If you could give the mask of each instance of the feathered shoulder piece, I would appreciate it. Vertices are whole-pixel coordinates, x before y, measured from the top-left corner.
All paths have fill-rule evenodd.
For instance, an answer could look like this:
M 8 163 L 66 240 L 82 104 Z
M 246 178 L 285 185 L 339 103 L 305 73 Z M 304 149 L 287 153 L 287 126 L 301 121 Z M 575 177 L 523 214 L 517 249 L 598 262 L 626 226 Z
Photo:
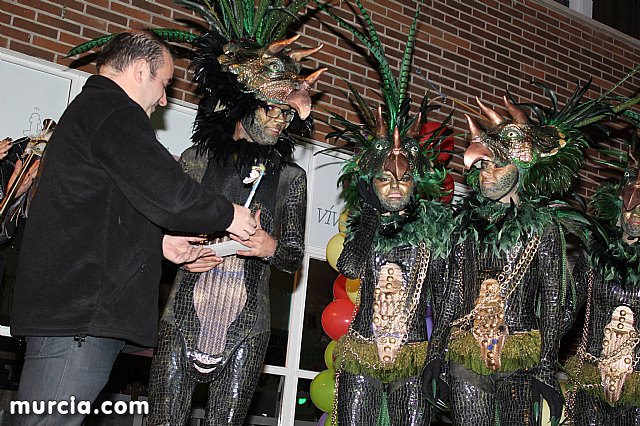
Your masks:
M 467 196 L 464 201 L 457 206 L 454 216 L 458 231 L 456 239 L 458 244 L 467 241 L 473 242 L 485 252 L 495 257 L 501 257 L 508 253 L 510 249 L 534 236 L 541 236 L 547 226 L 554 224 L 559 227 L 563 234 L 570 233 L 576 236 L 582 241 L 586 241 L 585 227 L 590 223 L 588 217 L 582 212 L 562 201 L 558 201 L 521 199 L 520 204 L 506 204 L 489 200 L 478 194 Z
M 601 224 L 599 231 L 592 234 L 588 245 L 590 259 L 592 267 L 599 271 L 605 281 L 614 281 L 624 286 L 629 285 L 637 286 L 640 285 L 640 243 L 627 244 L 623 239 L 622 229 L 617 226 L 612 226 L 608 224 Z
M 234 140 L 231 133 L 224 133 L 219 126 L 214 126 L 212 129 L 206 128 L 213 136 L 216 129 L 220 131 L 217 138 L 217 142 L 203 151 L 210 157 L 214 159 L 220 164 L 225 165 L 233 165 L 239 173 L 246 167 L 250 167 L 260 163 L 265 165 L 269 169 L 279 170 L 286 166 L 291 160 L 295 145 L 294 141 L 289 134 L 282 134 L 275 145 L 265 145 L 249 142 L 243 139 L 238 140 Z M 202 151 L 200 146 L 196 145 L 198 155 L 203 155 Z
M 433 200 L 421 200 L 414 205 L 412 213 L 415 217 L 414 220 L 407 221 L 401 228 L 398 233 L 390 237 L 381 232 L 376 236 L 375 247 L 376 251 L 388 251 L 392 248 L 398 246 L 399 241 L 410 245 L 417 246 L 424 241 L 434 257 L 435 258 L 446 258 L 450 253 L 452 246 L 452 238 L 455 228 L 455 224 L 453 219 L 451 210 L 439 201 Z M 381 216 L 381 226 L 385 227 L 385 221 L 389 221 L 385 216 Z

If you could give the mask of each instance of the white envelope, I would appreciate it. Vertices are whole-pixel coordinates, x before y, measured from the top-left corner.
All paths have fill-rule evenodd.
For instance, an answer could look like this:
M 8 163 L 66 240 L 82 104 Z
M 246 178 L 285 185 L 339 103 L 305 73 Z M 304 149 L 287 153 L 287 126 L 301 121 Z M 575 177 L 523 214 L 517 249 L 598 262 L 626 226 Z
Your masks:
M 235 255 L 237 250 L 250 250 L 250 248 L 240 243 L 233 240 L 229 240 L 224 242 L 213 244 L 203 246 L 212 249 L 216 254 L 216 256 L 223 257 Z

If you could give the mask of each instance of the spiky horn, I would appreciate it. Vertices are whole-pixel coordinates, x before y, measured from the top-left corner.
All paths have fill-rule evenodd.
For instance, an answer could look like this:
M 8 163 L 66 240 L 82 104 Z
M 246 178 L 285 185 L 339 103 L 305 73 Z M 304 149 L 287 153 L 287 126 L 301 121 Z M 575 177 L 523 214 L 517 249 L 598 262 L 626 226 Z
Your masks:
M 300 36 L 299 34 L 287 39 L 283 39 L 274 41 L 267 46 L 265 52 L 267 54 L 274 55 L 278 53 L 286 47 L 290 45 L 296 41 Z
M 289 56 L 298 62 L 303 59 L 314 54 L 320 50 L 323 46 L 323 44 L 321 44 L 314 48 L 302 49 L 295 49 L 288 53 L 288 57 Z
M 493 125 L 496 126 L 505 122 L 506 120 L 499 114 L 492 109 L 483 104 L 477 96 L 476 100 L 483 114 L 487 116 Z

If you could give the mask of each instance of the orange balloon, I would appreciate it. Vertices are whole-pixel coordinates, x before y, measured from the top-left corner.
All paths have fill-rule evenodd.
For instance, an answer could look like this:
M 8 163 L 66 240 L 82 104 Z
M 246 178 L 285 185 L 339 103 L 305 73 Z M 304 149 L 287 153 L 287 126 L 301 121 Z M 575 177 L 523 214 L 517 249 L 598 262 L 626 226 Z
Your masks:
M 345 290 L 349 300 L 354 304 L 356 303 L 357 297 L 358 292 L 360 287 L 360 279 L 347 279 L 345 283 Z

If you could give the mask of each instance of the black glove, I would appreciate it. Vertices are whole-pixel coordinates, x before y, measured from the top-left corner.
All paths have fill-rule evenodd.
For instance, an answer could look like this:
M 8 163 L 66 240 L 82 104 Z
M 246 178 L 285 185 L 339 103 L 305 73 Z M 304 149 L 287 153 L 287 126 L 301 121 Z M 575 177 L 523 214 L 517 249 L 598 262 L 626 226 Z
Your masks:
M 371 181 L 365 181 L 364 179 L 360 179 L 357 183 L 356 187 L 358 192 L 364 203 L 368 204 L 372 207 L 379 212 L 382 212 L 383 210 L 379 199 L 373 188 Z
M 423 388 L 423 392 L 430 401 L 440 408 L 442 408 L 449 398 L 449 386 L 440 376 L 442 369 L 442 360 L 439 358 L 433 358 L 425 367 L 422 374 L 423 382 L 422 384 Z
M 550 386 L 545 384 L 537 379 L 534 379 L 531 386 L 533 400 L 534 402 L 534 417 L 537 422 L 540 416 L 542 397 L 546 400 L 549 407 L 551 425 L 554 426 L 558 424 L 562 413 L 563 405 L 563 398 L 561 393 L 557 390 Z

